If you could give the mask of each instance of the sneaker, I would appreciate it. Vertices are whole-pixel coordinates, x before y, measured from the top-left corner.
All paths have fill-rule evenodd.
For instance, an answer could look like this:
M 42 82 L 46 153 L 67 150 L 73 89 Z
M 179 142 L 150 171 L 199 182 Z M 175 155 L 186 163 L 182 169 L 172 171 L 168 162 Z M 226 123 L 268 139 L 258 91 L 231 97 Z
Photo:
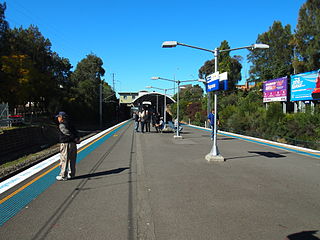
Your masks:
M 56 180 L 61 181 L 65 181 L 68 179 L 64 177 L 63 177 L 59 175 L 60 176 L 56 176 Z
M 67 176 L 67 178 L 68 180 L 73 178 L 75 176 L 71 176 L 69 173 Z

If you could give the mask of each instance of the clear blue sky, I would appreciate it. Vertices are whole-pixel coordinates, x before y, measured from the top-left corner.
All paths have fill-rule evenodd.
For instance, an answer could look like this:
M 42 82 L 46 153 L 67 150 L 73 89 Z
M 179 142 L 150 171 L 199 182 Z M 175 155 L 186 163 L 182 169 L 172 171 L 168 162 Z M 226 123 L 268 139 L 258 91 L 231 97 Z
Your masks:
M 198 78 L 198 70 L 205 62 L 214 57 L 210 53 L 180 46 L 170 49 L 161 49 L 162 41 L 175 40 L 183 43 L 211 49 L 218 47 L 223 40 L 227 40 L 232 48 L 247 46 L 256 42 L 258 34 L 268 31 L 275 20 L 281 21 L 283 25 L 290 24 L 293 32 L 296 27 L 299 9 L 306 0 L 271 0 L 267 1 L 247 0 L 231 0 L 227 1 L 207 0 L 190 1 L 186 0 L 159 1 L 155 0 L 93 0 L 89 1 L 77 0 L 56 0 L 52 1 L 34 0 L 7 0 L 6 18 L 12 28 L 21 26 L 26 29 L 30 24 L 38 26 L 42 34 L 51 41 L 53 50 L 61 56 L 69 59 L 74 68 L 81 59 L 85 58 L 87 54 L 94 53 L 103 60 L 106 73 L 104 77 L 105 81 L 112 86 L 112 73 L 115 74 L 115 88 L 117 92 L 144 90 L 146 86 L 151 85 L 163 88 L 171 88 L 174 84 L 164 81 L 153 81 L 149 79 L 153 76 L 159 76 L 165 78 L 173 78 L 181 80 Z M 232 51 L 230 55 L 241 55 L 245 58 L 242 63 L 243 67 L 243 78 L 248 77 L 249 65 L 246 60 L 247 50 Z

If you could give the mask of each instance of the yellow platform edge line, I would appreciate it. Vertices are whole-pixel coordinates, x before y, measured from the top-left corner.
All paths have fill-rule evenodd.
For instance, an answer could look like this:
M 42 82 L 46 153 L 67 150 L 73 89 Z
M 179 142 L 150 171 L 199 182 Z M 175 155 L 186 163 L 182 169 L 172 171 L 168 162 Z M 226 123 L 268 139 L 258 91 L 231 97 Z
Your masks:
M 61 164 L 56 164 L 56 165 L 40 175 L 24 185 L 9 195 L 4 198 L 0 200 L 0 204 L 4 203 L 6 201 L 32 184 L 43 177 L 47 174 L 49 173 L 60 165 Z M 121 124 L 115 128 L 111 130 L 110 130 L 98 138 L 89 143 L 77 151 L 78 153 L 82 151 L 93 144 L 99 140 L 104 137 L 112 131 L 116 130 L 118 128 L 124 124 Z

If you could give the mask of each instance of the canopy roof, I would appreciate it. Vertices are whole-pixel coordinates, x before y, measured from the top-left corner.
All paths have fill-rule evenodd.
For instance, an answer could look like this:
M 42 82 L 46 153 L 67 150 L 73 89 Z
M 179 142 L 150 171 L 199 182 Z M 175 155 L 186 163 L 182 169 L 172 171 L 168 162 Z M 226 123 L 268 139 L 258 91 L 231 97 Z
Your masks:
M 161 93 L 155 92 L 150 92 L 142 95 L 137 98 L 132 102 L 134 106 L 139 106 L 143 104 L 143 102 L 151 102 L 152 105 L 156 106 L 158 102 L 158 105 L 162 106 L 164 102 L 164 99 L 165 95 Z M 172 98 L 167 95 L 166 96 L 166 103 L 169 104 L 175 103 L 176 101 Z

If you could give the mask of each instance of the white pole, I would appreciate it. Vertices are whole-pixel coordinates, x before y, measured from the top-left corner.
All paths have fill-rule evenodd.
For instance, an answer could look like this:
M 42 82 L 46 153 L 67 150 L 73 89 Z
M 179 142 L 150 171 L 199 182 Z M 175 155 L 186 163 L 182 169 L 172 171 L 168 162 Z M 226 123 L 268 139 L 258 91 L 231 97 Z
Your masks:
M 180 88 L 179 90 L 180 86 L 180 81 L 177 81 L 177 87 L 178 85 L 177 90 L 177 131 L 176 129 L 177 134 L 176 136 L 177 138 L 181 137 L 179 135 L 179 94 L 180 90 L 179 92 Z
M 102 127 L 102 81 L 100 84 L 100 99 L 99 103 L 100 107 L 99 105 L 99 109 L 100 115 L 99 113 L 100 116 L 100 120 L 99 118 L 100 122 L 99 120 L 100 126 L 100 130 Z
M 159 112 L 158 105 L 158 93 L 157 96 L 157 101 L 156 108 L 157 114 Z
M 217 144 L 217 122 L 218 106 L 217 101 L 218 103 L 217 91 L 215 91 L 214 96 L 214 128 L 213 145 L 210 153 L 206 155 L 207 162 L 208 161 L 224 161 L 223 155 L 222 157 L 219 153 L 219 152 Z M 219 52 L 217 48 L 216 47 L 214 51 L 215 63 L 215 74 L 218 70 L 218 56 Z
M 164 129 L 166 125 L 166 93 L 167 89 L 163 90 L 165 91 L 164 102 L 164 117 L 163 115 L 164 119 Z

